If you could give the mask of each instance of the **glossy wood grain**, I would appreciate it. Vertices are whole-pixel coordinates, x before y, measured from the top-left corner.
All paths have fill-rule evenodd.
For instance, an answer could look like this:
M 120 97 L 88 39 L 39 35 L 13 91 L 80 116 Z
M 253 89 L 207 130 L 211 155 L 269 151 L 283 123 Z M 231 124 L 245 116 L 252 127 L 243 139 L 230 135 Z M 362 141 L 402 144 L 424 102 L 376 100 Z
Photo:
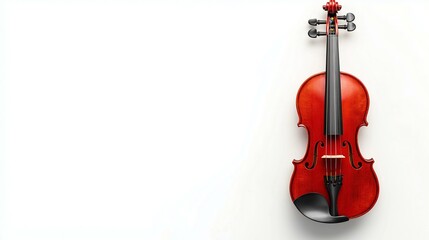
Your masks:
M 343 179 L 342 187 L 338 196 L 338 211 L 340 215 L 344 215 L 350 218 L 354 218 L 363 215 L 373 207 L 378 197 L 379 189 L 377 177 L 373 169 L 374 159 L 364 159 L 359 150 L 357 137 L 359 128 L 367 125 L 366 118 L 369 106 L 369 98 L 366 88 L 357 78 L 349 74 L 341 73 L 341 87 L 343 122 L 343 135 L 339 137 L 326 137 L 323 132 L 324 126 L 325 74 L 321 73 L 311 77 L 304 82 L 297 95 L 297 110 L 300 119 L 298 125 L 307 129 L 308 135 L 308 143 L 307 150 L 303 159 L 293 161 L 294 169 L 290 184 L 290 193 L 293 200 L 307 193 L 318 193 L 322 195 L 329 201 L 328 194 L 324 184 L 324 178 L 327 174 L 335 176 L 342 175 Z M 344 155 L 344 159 L 322 159 L 322 155 Z

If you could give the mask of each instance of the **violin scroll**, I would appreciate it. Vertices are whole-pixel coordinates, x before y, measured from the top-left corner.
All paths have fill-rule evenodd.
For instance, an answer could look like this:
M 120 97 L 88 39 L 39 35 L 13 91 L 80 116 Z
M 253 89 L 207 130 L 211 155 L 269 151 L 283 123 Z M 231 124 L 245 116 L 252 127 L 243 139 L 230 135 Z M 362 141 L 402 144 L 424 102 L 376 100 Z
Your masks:
M 330 1 L 325 4 L 327 5 L 323 5 L 323 8 L 326 12 L 327 10 L 329 14 L 336 14 L 337 12 L 341 10 L 342 6 L 338 4 L 339 3 L 334 0 L 330 0 Z

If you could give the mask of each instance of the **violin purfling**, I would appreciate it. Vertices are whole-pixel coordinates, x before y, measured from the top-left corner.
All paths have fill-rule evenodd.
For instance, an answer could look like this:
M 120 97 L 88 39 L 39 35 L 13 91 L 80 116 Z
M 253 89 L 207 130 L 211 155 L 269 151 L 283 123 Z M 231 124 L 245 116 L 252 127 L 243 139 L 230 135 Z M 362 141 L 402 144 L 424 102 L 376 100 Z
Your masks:
M 298 126 L 306 128 L 308 135 L 308 143 L 306 152 L 302 160 L 293 160 L 294 168 L 290 183 L 290 194 L 295 205 L 302 214 L 312 220 L 323 223 L 335 223 L 344 222 L 350 219 L 359 217 L 368 212 L 376 203 L 379 192 L 379 185 L 376 174 L 373 168 L 374 159 L 365 159 L 360 152 L 357 138 L 360 127 L 369 125 L 366 120 L 369 107 L 369 95 L 363 83 L 357 78 L 350 74 L 340 71 L 339 56 L 339 29 L 344 29 L 350 32 L 356 30 L 355 17 L 351 12 L 344 15 L 336 15 L 342 7 L 335 0 L 331 0 L 322 7 L 327 13 L 326 20 L 309 19 L 309 24 L 313 26 L 322 25 L 326 27 L 324 31 L 318 31 L 314 28 L 309 30 L 308 35 L 313 38 L 326 35 L 326 71 L 316 74 L 307 79 L 299 89 L 296 100 L 296 105 L 299 118 Z M 338 21 L 346 21 L 340 25 Z

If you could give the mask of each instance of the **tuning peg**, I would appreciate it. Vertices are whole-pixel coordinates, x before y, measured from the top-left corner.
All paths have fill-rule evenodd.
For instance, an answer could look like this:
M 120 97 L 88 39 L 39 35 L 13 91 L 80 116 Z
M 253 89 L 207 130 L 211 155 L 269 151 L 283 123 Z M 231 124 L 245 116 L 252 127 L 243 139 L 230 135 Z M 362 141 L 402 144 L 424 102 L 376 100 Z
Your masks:
M 310 29 L 308 32 L 308 36 L 312 38 L 316 38 L 318 36 L 322 36 L 326 35 L 326 32 L 318 32 L 317 29 Z
M 341 29 L 347 29 L 347 31 L 354 31 L 356 29 L 356 25 L 354 23 L 350 22 L 348 23 L 346 24 L 348 25 L 338 25 L 338 28 Z
M 308 23 L 313 26 L 317 26 L 319 24 L 326 24 L 326 20 L 325 20 L 310 19 L 309 18 Z
M 347 31 L 354 31 L 356 29 L 356 25 L 354 23 L 350 22 L 347 24 Z
M 351 22 L 355 20 L 355 17 L 353 13 L 346 13 L 348 14 L 341 16 L 336 17 L 341 20 L 346 20 L 347 22 Z

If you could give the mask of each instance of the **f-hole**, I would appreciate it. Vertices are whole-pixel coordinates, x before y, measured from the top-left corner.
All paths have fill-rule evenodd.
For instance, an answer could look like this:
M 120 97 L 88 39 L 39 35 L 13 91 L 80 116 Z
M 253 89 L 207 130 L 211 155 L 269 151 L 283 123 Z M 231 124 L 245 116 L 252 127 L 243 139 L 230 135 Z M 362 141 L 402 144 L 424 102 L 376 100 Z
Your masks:
M 313 153 L 313 160 L 311 166 L 308 165 L 311 165 L 307 162 L 305 163 L 305 167 L 310 170 L 314 168 L 316 164 L 318 156 L 318 148 L 319 146 L 323 148 L 324 147 L 324 143 L 321 141 L 317 141 L 319 142 L 316 142 Z
M 353 157 L 353 152 L 352 147 L 349 141 L 344 141 L 343 143 L 343 147 L 348 147 L 348 154 L 350 161 L 351 165 L 354 169 L 358 170 L 362 167 L 362 163 L 360 162 L 357 163 L 358 166 L 355 165 Z

